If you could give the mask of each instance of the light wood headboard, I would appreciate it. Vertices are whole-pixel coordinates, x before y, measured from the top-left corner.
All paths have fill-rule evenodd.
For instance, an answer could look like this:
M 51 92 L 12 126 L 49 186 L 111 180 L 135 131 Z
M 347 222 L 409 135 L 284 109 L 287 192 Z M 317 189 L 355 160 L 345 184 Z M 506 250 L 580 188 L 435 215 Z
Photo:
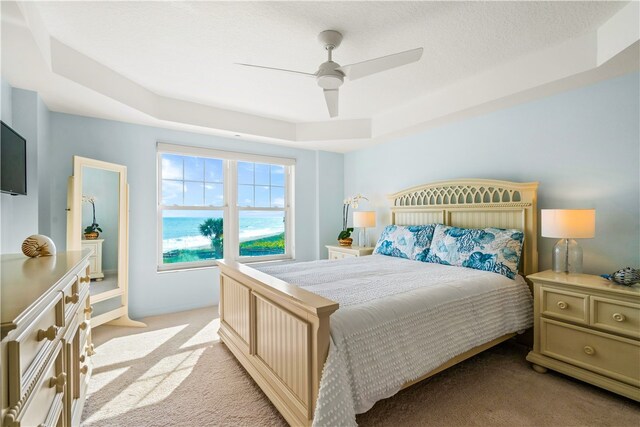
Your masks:
M 416 225 L 434 223 L 470 228 L 498 227 L 522 230 L 525 236 L 520 271 L 526 275 L 538 272 L 537 227 L 537 182 L 525 183 L 480 179 L 461 179 L 427 184 L 407 189 L 389 196 L 392 203 L 391 218 L 393 224 L 404 225 Z

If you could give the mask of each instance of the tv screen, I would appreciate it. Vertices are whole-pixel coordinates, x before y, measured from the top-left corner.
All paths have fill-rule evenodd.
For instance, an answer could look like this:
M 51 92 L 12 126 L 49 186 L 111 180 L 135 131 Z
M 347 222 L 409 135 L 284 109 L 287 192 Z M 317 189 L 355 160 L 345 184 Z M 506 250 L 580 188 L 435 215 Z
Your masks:
M 26 160 L 26 140 L 3 122 L 0 121 L 1 126 L 0 145 L 0 191 L 14 195 L 27 195 Z

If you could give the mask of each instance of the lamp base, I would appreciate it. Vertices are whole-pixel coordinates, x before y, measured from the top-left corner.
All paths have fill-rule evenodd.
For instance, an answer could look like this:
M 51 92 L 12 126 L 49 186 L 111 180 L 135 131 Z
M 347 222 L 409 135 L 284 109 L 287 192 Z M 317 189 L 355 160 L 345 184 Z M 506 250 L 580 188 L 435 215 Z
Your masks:
M 368 247 L 368 238 L 367 231 L 366 227 L 362 227 L 359 232 L 358 241 L 358 245 L 362 247 Z
M 583 269 L 583 251 L 580 245 L 573 239 L 560 239 L 553 248 L 553 271 L 557 273 L 582 273 Z

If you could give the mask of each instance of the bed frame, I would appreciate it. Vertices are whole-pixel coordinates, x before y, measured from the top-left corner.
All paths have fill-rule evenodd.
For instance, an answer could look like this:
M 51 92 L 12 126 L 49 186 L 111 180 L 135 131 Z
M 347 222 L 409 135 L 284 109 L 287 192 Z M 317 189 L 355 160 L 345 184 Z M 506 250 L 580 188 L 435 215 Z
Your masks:
M 220 269 L 220 337 L 288 422 L 295 426 L 312 424 L 323 366 L 328 354 L 330 335 L 330 315 L 339 308 L 337 303 L 234 261 L 222 260 L 218 262 Z M 472 228 L 492 227 L 521 229 L 525 235 L 520 271 L 526 275 L 537 271 L 537 183 L 520 183 L 492 180 L 467 179 L 434 183 L 411 188 L 391 195 L 391 223 L 401 225 L 436 223 Z M 465 352 L 403 387 L 412 385 L 514 336 L 509 334 Z

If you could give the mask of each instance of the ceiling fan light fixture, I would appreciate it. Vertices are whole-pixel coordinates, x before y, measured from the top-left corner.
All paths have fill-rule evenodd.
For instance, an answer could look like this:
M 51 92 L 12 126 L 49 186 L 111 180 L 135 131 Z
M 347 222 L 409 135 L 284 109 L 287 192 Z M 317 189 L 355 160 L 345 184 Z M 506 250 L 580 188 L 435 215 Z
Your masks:
M 338 113 L 338 104 L 339 98 L 338 89 L 344 82 L 345 77 L 353 80 L 419 61 L 422 55 L 423 48 L 418 48 L 352 64 L 342 66 L 332 60 L 333 50 L 339 47 L 343 37 L 340 32 L 333 30 L 325 30 L 318 35 L 318 41 L 324 46 L 328 53 L 328 60 L 321 64 L 317 72 L 313 74 L 309 73 L 250 64 L 238 64 L 245 66 L 274 70 L 314 77 L 319 87 L 323 89 L 330 117 L 336 117 Z

